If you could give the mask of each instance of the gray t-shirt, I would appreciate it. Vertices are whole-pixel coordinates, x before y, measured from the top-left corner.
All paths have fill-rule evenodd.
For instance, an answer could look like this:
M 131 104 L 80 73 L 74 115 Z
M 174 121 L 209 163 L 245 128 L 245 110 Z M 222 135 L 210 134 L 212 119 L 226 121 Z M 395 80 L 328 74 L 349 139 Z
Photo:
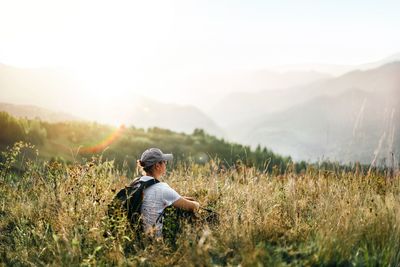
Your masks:
M 181 197 L 177 192 L 170 187 L 167 183 L 163 182 L 159 182 L 145 189 L 144 192 L 143 201 L 141 209 L 143 224 L 144 232 L 152 234 L 156 237 L 162 237 L 162 225 L 163 227 L 162 218 L 159 217 L 163 212 L 165 208 L 171 205 Z M 142 181 L 147 181 L 155 178 L 148 176 L 143 176 L 139 179 Z

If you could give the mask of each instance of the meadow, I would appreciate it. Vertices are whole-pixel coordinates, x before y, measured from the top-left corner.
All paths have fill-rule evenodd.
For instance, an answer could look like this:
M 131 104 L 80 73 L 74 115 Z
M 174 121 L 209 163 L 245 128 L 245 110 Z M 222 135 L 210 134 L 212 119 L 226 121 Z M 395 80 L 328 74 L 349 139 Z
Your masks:
M 114 162 L 94 157 L 83 162 L 68 163 L 23 158 L 26 150 L 37 153 L 34 147 L 19 143 L 4 153 L 0 169 L 0 265 L 13 266 L 103 266 L 107 265 L 132 266 L 299 266 L 398 266 L 400 262 L 400 177 L 398 173 L 392 176 L 357 169 L 332 171 L 322 170 L 310 165 L 299 174 L 289 165 L 283 174 L 279 172 L 263 172 L 253 167 L 241 166 L 220 170 L 217 158 L 203 164 L 180 164 L 169 170 L 164 180 L 182 195 L 193 196 L 206 208 L 214 211 L 214 220 L 208 220 L 209 211 L 200 210 L 194 223 L 190 224 L 180 219 L 180 228 L 172 239 L 166 239 L 162 242 L 137 241 L 134 234 L 122 226 L 116 235 L 108 236 L 103 234 L 110 228 L 107 218 L 107 208 L 116 191 L 134 178 L 127 170 L 115 168 Z

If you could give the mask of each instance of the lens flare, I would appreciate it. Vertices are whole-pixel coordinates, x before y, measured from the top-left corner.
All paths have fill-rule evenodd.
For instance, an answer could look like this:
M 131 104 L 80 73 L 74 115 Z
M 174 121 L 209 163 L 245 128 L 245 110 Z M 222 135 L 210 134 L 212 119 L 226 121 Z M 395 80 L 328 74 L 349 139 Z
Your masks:
M 97 153 L 102 151 L 117 140 L 118 140 L 120 136 L 121 136 L 125 129 L 125 125 L 122 125 L 104 139 L 98 143 L 92 146 L 84 147 L 79 150 L 79 154 Z

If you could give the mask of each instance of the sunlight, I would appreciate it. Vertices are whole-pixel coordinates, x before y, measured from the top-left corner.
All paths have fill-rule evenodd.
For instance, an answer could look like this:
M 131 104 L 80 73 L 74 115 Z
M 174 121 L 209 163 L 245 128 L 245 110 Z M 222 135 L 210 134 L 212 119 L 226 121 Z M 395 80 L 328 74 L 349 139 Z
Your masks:
M 100 1 L 67 1 L 59 3 L 47 0 L 42 0 L 34 3 L 29 1 L 14 1 L 7 4 L 8 13 L 0 11 L 0 24 L 9 25 L 6 29 L 0 28 L 1 47 L 0 52 L 0 62 L 21 67 L 63 67 L 78 73 L 80 79 L 88 88 L 86 93 L 93 100 L 101 102 L 109 101 L 113 97 L 117 97 L 129 89 L 139 91 L 151 73 L 157 75 L 157 62 L 163 60 L 161 51 L 164 39 L 168 38 L 172 21 L 171 16 L 173 12 L 172 7 L 161 1 L 152 2 L 134 1 L 116 1 L 112 4 Z M 27 7 L 21 11 L 20 6 Z M 157 88 L 152 91 L 158 94 Z M 19 13 L 20 17 L 14 15 Z

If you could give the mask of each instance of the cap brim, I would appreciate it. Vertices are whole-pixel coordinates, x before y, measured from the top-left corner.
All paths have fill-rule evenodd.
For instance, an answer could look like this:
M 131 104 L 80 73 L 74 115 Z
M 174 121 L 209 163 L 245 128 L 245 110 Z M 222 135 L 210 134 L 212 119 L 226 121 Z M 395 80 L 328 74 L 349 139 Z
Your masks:
M 173 154 L 163 154 L 163 160 L 170 161 L 174 160 L 173 159 Z

